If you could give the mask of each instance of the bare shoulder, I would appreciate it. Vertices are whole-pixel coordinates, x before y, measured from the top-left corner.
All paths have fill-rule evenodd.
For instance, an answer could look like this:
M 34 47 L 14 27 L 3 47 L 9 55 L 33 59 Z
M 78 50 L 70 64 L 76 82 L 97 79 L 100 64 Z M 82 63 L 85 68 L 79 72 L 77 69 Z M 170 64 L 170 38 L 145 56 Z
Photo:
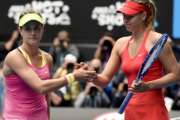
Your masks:
M 158 33 L 158 32 L 153 31 L 149 34 L 152 34 L 150 36 L 151 44 L 153 45 L 162 37 L 162 33 Z M 171 44 L 172 41 L 170 37 L 169 36 L 168 41 L 168 42 L 166 43 Z
M 162 36 L 162 33 L 154 32 L 156 31 L 151 31 L 149 35 L 148 40 L 146 44 L 146 49 L 149 51 L 157 42 Z M 171 46 L 172 42 L 171 38 L 169 37 L 165 45 L 166 46 Z
M 127 43 L 130 38 L 130 36 L 125 36 L 127 37 L 122 37 L 117 40 L 114 47 L 115 47 L 115 49 L 119 51 L 119 54 L 121 54 L 125 47 Z
M 15 49 L 11 51 L 10 51 L 5 58 L 4 63 L 7 64 L 12 64 L 22 60 L 23 58 L 19 51 L 17 50 L 19 49 Z
M 3 72 L 5 75 L 13 73 L 14 69 L 18 67 L 22 67 L 21 66 L 26 64 L 26 61 L 25 60 L 18 50 L 19 49 L 15 49 L 11 51 L 10 51 L 5 58 L 3 68 Z

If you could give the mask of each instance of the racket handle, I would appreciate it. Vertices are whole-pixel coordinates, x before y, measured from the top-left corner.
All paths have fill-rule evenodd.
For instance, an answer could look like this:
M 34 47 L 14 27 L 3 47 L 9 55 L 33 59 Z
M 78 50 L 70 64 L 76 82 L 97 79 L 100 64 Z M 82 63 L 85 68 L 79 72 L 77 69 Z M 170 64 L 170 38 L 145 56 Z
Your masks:
M 128 93 L 124 100 L 123 101 L 120 107 L 118 112 L 121 114 L 123 113 L 127 105 L 133 94 L 131 91 L 128 91 Z

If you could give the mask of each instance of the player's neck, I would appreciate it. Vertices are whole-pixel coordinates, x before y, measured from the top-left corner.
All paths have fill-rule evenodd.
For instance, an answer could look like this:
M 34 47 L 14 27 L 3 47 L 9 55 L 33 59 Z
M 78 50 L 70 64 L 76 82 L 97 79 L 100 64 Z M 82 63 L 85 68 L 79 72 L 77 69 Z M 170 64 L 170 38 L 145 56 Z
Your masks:
M 19 46 L 24 50 L 31 56 L 35 56 L 39 54 L 39 48 L 37 47 L 32 46 L 34 47 L 32 47 L 25 44 L 21 45 L 23 46 Z
M 134 41 L 139 42 L 140 42 L 145 35 L 146 33 L 147 35 L 150 30 L 148 29 L 138 29 L 138 30 L 132 33 L 132 38 L 133 36 Z

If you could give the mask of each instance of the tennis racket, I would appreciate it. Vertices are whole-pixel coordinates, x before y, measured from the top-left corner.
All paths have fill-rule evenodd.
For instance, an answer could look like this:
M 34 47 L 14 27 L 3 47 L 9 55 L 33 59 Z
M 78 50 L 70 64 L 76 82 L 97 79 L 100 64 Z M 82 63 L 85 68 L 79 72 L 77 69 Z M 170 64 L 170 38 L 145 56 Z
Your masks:
M 151 49 L 145 59 L 136 77 L 135 83 L 136 81 L 137 83 L 142 80 L 144 76 L 153 63 L 158 57 L 162 49 L 168 38 L 168 35 L 167 34 L 163 34 L 159 40 L 157 42 Z M 118 112 L 121 113 L 123 113 L 129 101 L 133 95 L 134 94 L 130 91 L 128 91 L 127 95 L 123 101 L 120 107 Z

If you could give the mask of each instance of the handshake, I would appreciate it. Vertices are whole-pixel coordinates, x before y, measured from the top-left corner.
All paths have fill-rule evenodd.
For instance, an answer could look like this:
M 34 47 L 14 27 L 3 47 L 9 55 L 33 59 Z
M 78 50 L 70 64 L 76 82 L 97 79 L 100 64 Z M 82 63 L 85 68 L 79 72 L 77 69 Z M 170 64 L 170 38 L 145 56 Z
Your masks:
M 91 66 L 86 63 L 80 62 L 82 63 L 76 63 L 74 67 L 74 71 L 71 73 L 69 74 L 72 74 L 75 80 L 84 80 L 90 82 L 95 81 L 98 77 L 98 75 L 95 70 L 93 70 Z M 68 79 L 68 75 L 66 75 L 67 80 Z

